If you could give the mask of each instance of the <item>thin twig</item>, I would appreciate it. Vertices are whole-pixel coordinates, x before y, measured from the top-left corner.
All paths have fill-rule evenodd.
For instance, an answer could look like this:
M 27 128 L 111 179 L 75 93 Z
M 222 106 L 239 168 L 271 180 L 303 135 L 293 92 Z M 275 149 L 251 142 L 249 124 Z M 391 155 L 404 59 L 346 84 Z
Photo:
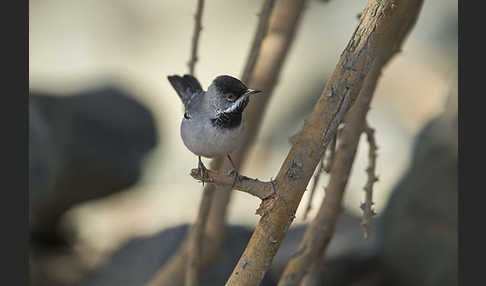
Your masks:
M 204 4 L 204 0 L 198 0 L 197 11 L 194 17 L 195 17 L 194 29 L 191 48 L 191 56 L 189 62 L 188 61 L 189 73 L 194 76 L 195 65 L 198 60 L 197 52 L 198 50 L 199 41 L 200 33 L 202 29 L 202 16 Z
M 219 172 L 208 170 L 207 174 L 203 177 L 198 169 L 191 169 L 191 176 L 197 180 L 215 184 L 222 186 L 226 186 L 231 187 L 236 190 L 242 191 L 257 197 L 263 200 L 268 198 L 274 193 L 273 191 L 272 182 L 264 182 L 257 179 L 253 179 L 234 173 L 230 173 L 226 174 Z
M 365 134 L 366 134 L 369 147 L 368 157 L 369 159 L 369 165 L 366 170 L 368 178 L 367 182 L 364 188 L 365 192 L 365 202 L 361 204 L 361 208 L 363 211 L 362 225 L 364 233 L 364 238 L 367 239 L 369 238 L 369 229 L 371 224 L 371 220 L 375 213 L 373 209 L 373 187 L 374 183 L 378 181 L 375 170 L 376 170 L 376 160 L 377 156 L 376 152 L 377 148 L 374 132 L 376 131 L 367 124 L 364 129 Z

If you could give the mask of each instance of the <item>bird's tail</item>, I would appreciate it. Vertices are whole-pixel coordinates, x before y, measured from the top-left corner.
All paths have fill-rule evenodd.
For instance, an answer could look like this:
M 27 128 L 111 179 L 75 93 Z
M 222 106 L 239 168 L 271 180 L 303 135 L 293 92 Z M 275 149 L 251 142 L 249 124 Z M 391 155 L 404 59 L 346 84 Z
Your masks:
M 199 93 L 203 91 L 201 86 L 198 80 L 191 75 L 187 74 L 182 77 L 177 75 L 168 76 L 167 78 L 180 97 L 184 104 L 191 98 L 193 94 Z

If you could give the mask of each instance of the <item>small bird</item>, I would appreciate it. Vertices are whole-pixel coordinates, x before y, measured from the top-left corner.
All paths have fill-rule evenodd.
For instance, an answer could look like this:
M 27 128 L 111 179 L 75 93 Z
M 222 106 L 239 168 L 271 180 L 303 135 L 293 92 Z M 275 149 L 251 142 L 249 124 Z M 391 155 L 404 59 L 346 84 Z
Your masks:
M 249 101 L 249 96 L 262 91 L 247 88 L 244 83 L 233 77 L 226 75 L 222 75 L 215 78 L 205 92 L 196 78 L 187 74 L 181 77 L 177 75 L 168 76 L 168 80 L 176 91 L 183 103 L 185 110 L 181 125 L 180 131 L 183 142 L 188 149 L 193 153 L 198 156 L 198 169 L 202 177 L 207 177 L 207 170 L 201 160 L 201 156 L 209 158 L 223 156 L 227 156 L 231 163 L 235 172 L 235 181 L 237 176 L 238 172 L 229 154 L 240 146 L 243 141 L 244 131 L 244 122 L 242 114 Z

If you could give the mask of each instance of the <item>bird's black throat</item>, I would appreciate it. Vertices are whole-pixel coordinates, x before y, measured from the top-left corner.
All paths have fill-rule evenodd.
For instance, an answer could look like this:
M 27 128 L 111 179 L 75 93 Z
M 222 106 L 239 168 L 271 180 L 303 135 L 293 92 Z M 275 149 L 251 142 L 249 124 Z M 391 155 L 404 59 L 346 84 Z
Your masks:
M 242 112 L 234 112 L 230 113 L 221 113 L 215 118 L 211 119 L 211 122 L 213 126 L 224 129 L 232 129 L 237 127 L 241 124 L 242 118 Z
M 248 95 L 243 97 L 239 99 L 233 103 L 233 105 L 222 111 L 218 112 L 215 118 L 211 119 L 213 126 L 220 128 L 232 129 L 240 126 L 242 119 L 242 114 L 249 101 Z

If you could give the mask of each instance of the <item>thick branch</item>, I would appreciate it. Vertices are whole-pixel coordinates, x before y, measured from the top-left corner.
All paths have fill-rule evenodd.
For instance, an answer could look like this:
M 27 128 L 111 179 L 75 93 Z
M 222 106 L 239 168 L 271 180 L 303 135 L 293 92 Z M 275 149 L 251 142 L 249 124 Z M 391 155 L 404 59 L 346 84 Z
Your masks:
M 248 193 L 259 198 L 263 200 L 268 198 L 274 194 L 273 189 L 272 182 L 262 182 L 257 179 L 253 179 L 234 173 L 230 173 L 226 174 L 209 170 L 206 177 L 202 177 L 200 171 L 197 169 L 191 169 L 191 176 L 196 179 L 204 182 L 216 184 L 217 185 L 230 187 L 233 189 Z
M 338 126 L 357 97 L 364 84 L 365 77 L 372 68 L 378 57 L 389 57 L 397 51 L 406 35 L 416 19 L 422 1 L 400 1 L 394 0 L 374 1 L 370 0 L 364 10 L 359 24 L 345 50 L 342 54 L 333 75 L 326 85 L 313 111 L 304 126 L 298 137 L 297 143 L 292 147 L 276 178 L 277 193 L 272 203 L 267 203 L 267 207 L 245 250 L 226 285 L 258 285 L 271 264 L 272 260 L 292 221 L 306 187 L 325 149 L 335 134 Z
M 378 181 L 378 179 L 375 172 L 376 168 L 376 159 L 377 155 L 376 153 L 377 147 L 374 133 L 374 129 L 366 125 L 364 129 L 365 134 L 366 134 L 369 147 L 368 157 L 369 159 L 369 165 L 366 170 L 368 178 L 366 184 L 364 188 L 365 192 L 365 202 L 360 206 L 363 211 L 363 216 L 361 225 L 362 225 L 364 233 L 364 238 L 368 240 L 369 234 L 369 229 L 371 224 L 371 220 L 375 213 L 373 209 L 373 187 L 374 183 Z
M 241 79 L 244 82 L 248 82 L 253 72 L 259 56 L 260 55 L 261 45 L 266 34 L 268 30 L 270 16 L 276 1 L 274 0 L 266 0 L 263 5 L 262 9 L 259 15 L 260 21 L 257 28 L 247 60 Z
M 306 231 L 299 247 L 300 252 L 290 260 L 278 285 L 298 285 L 302 278 L 306 275 L 301 285 L 309 286 L 315 285 L 327 247 L 333 234 L 336 223 L 340 213 L 342 200 L 346 184 L 350 174 L 360 136 L 366 125 L 366 116 L 378 78 L 382 68 L 390 59 L 405 37 L 408 31 L 401 29 L 401 38 L 391 34 L 387 38 L 384 34 L 384 40 L 391 39 L 398 42 L 385 42 L 377 46 L 377 57 L 361 91 L 358 101 L 351 111 L 349 119 L 342 133 L 340 146 L 331 173 L 330 183 L 326 190 L 326 196 L 317 215 Z M 418 1 L 409 6 L 403 8 L 400 15 L 408 12 L 409 19 L 403 23 L 392 21 L 389 34 L 400 25 L 411 28 L 420 10 L 422 2 Z

